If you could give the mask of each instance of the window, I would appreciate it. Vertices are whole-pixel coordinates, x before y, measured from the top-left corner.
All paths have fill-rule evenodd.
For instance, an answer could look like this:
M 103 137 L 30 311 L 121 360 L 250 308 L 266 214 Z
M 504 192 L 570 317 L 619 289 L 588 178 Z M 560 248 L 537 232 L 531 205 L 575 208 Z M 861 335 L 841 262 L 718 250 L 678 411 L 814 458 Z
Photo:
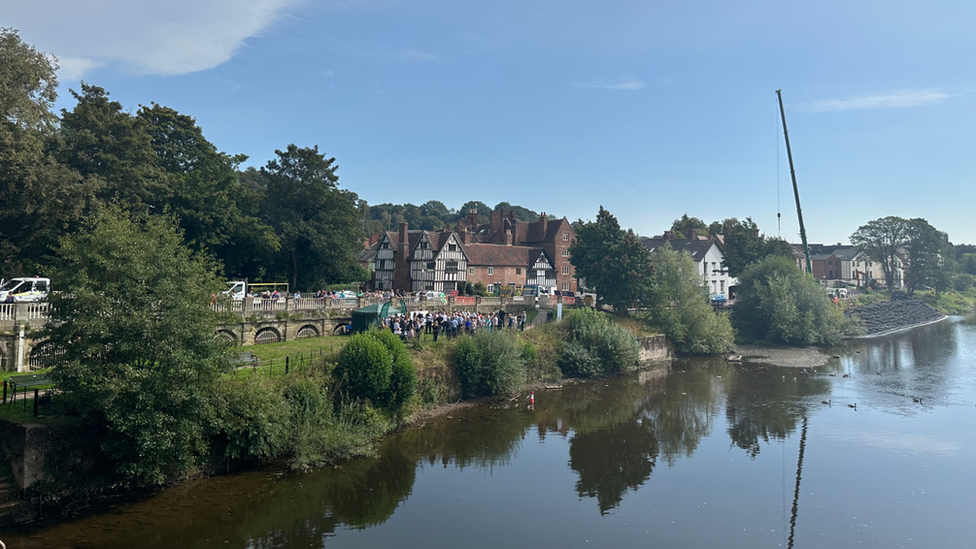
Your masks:
M 448 273 L 456 273 L 458 270 L 458 261 L 453 260 L 446 261 L 445 271 Z
M 469 267 L 468 272 L 473 275 L 476 271 L 475 272 L 475 267 Z
M 563 233 L 562 235 L 562 239 L 563 241 L 567 241 L 569 240 L 569 236 L 568 233 Z
M 457 245 L 455 244 L 449 244 L 448 246 L 448 250 L 451 251 L 457 251 Z
M 494 292 L 494 285 L 492 284 L 488 284 L 486 289 L 489 294 L 493 294 Z
M 725 280 L 721 280 L 719 281 L 720 285 L 720 293 L 724 293 L 725 290 L 724 285 Z
M 570 289 L 570 285 L 568 282 L 564 282 L 563 284 L 562 282 L 561 289 L 563 291 L 569 291 Z
M 569 253 L 568 249 L 563 249 L 561 252 L 562 257 L 569 257 Z
M 562 266 L 562 273 L 563 275 L 567 275 L 570 274 L 570 267 L 566 265 Z
M 435 262 L 428 262 L 426 265 L 426 269 L 429 270 L 434 270 L 436 269 L 436 265 Z
M 516 268 L 516 275 L 518 275 L 522 274 L 521 271 L 522 271 L 521 268 Z
M 487 270 L 487 274 L 489 275 L 493 275 L 494 273 L 494 268 L 492 267 L 488 267 Z

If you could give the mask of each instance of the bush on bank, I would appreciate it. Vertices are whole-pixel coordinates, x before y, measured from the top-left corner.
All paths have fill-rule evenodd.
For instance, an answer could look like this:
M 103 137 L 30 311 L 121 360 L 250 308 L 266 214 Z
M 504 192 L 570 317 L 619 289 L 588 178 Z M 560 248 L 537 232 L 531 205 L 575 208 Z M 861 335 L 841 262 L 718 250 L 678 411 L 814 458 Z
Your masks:
M 489 396 L 513 392 L 523 386 L 526 380 L 525 360 L 523 356 L 524 348 L 518 342 L 515 335 L 502 330 L 493 331 L 477 331 L 474 336 L 463 336 L 455 341 L 452 356 L 455 371 L 461 386 L 463 395 L 468 397 Z
M 639 352 L 639 344 L 635 336 L 628 330 L 612 322 L 604 314 L 592 309 L 585 308 L 572 311 L 567 316 L 568 340 L 563 346 L 559 359 L 559 365 L 565 375 L 588 377 L 608 375 L 632 371 L 637 367 Z

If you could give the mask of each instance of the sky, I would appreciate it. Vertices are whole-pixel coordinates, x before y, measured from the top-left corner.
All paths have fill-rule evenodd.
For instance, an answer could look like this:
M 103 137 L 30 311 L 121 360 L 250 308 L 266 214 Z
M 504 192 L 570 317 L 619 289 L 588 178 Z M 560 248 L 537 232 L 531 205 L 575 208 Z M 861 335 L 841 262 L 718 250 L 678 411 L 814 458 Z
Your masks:
M 957 243 L 976 243 L 976 153 L 976 73 L 972 71 L 976 39 L 976 3 L 969 0 L 904 1 L 582 1 L 299 0 L 0 0 L 0 26 L 16 28 L 24 41 L 59 59 L 59 108 L 72 109 L 80 81 L 103 87 L 130 111 L 154 102 L 194 117 L 208 139 L 224 152 L 249 155 L 248 165 L 260 167 L 289 144 L 317 147 L 339 165 L 340 184 L 371 204 L 440 201 L 453 209 L 475 199 L 493 206 L 502 200 L 572 220 L 593 220 L 602 204 L 623 226 L 645 236 L 659 235 L 683 214 L 709 221 L 751 217 L 765 234 L 799 242 L 799 229 L 775 90 L 782 89 L 804 220 L 810 243 L 845 243 L 860 225 L 883 216 L 923 217 Z

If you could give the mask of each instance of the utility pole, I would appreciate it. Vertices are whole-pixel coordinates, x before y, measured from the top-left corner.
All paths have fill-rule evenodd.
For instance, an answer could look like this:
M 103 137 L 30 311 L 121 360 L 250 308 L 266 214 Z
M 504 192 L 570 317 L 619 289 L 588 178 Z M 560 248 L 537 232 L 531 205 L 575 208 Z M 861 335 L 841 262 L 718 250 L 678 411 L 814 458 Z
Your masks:
M 812 267 L 806 233 L 802 215 L 798 190 L 790 144 L 782 98 L 780 88 L 776 92 L 778 99 L 787 151 L 794 194 L 800 230 L 801 241 L 804 251 L 806 263 L 806 272 L 812 275 Z

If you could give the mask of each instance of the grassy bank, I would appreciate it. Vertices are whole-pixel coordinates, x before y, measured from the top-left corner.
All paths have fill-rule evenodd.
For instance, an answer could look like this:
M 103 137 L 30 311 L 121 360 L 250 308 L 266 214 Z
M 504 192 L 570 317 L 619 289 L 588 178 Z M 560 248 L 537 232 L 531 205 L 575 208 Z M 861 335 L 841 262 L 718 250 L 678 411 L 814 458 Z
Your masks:
M 916 291 L 913 297 L 918 298 L 939 312 L 946 315 L 967 315 L 976 312 L 976 287 L 972 287 L 964 292 L 952 291 L 943 292 L 938 295 L 932 290 L 922 290 Z M 868 305 L 873 303 L 890 301 L 892 292 L 885 290 L 878 290 L 865 294 L 861 294 L 855 299 L 855 303 L 860 306 Z

